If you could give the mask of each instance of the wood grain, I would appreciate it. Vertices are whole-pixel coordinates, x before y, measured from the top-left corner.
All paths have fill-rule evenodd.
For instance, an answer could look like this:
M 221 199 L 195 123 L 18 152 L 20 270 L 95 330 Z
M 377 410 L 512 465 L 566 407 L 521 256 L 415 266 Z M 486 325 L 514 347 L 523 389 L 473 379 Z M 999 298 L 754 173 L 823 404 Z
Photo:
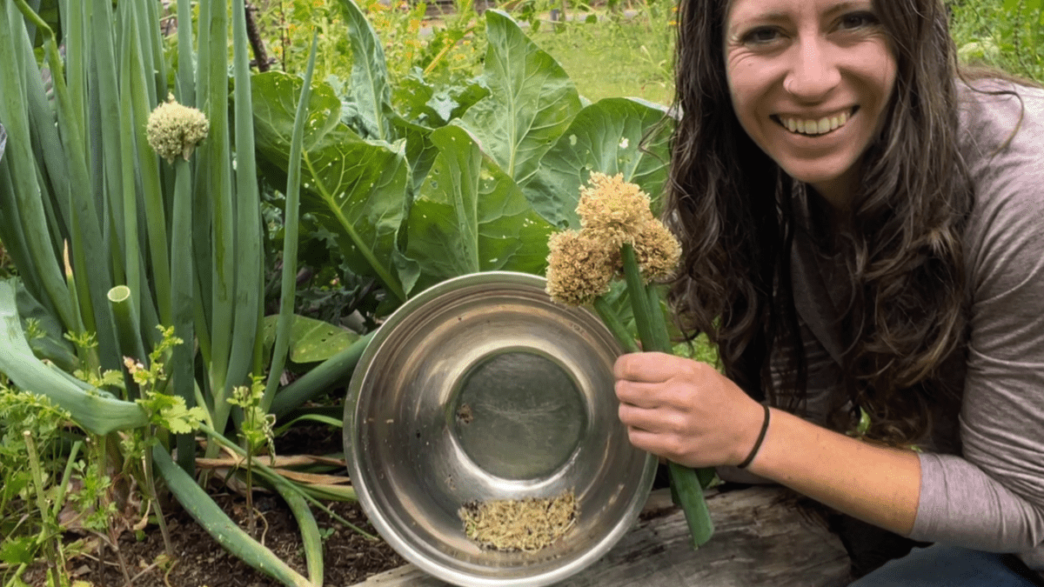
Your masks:
M 799 507 L 792 493 L 780 487 L 753 487 L 745 489 L 708 495 L 708 505 L 717 530 L 711 541 L 695 552 L 687 546 L 687 529 L 682 512 L 671 505 L 666 491 L 654 492 L 647 503 L 640 522 L 604 557 L 580 573 L 560 583 L 562 587 L 801 587 L 830 587 L 846 585 L 849 581 L 849 563 L 847 555 L 839 540 Z M 444 587 L 449 584 L 430 576 L 410 564 L 370 578 L 352 587 Z

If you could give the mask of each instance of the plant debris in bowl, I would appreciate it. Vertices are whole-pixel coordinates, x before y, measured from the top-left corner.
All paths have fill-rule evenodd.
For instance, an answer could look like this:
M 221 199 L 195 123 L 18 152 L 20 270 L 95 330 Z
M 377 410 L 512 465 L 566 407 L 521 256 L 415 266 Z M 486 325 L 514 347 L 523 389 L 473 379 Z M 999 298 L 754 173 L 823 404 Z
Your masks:
M 458 513 L 463 522 L 466 536 L 486 549 L 513 552 L 535 552 L 552 544 L 562 536 L 575 524 L 578 514 L 574 492 L 570 491 L 553 498 L 528 498 L 520 500 L 506 500 L 474 501 L 465 503 Z

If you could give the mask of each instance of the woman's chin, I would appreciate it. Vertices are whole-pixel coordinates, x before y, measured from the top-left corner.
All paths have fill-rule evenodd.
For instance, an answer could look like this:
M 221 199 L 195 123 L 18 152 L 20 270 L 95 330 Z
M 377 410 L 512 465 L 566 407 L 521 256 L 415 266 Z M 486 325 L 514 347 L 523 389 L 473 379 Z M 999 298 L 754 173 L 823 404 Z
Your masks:
M 784 171 L 792 178 L 806 184 L 819 194 L 836 206 L 843 207 L 856 189 L 857 176 L 853 168 L 841 169 L 833 167 L 816 167 L 804 165 L 796 165 L 792 166 L 782 165 Z

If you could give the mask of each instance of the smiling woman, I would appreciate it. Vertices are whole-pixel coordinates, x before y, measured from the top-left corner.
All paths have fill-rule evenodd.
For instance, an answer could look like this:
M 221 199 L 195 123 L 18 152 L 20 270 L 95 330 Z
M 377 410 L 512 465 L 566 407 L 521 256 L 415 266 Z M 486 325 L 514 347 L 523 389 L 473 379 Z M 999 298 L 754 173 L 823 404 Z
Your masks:
M 665 217 L 683 245 L 682 269 L 672 285 L 671 302 L 688 336 L 704 333 L 718 345 L 725 373 L 689 360 L 646 353 L 626 355 L 616 362 L 616 390 L 632 444 L 673 461 L 694 467 L 717 466 L 725 478 L 740 464 L 758 479 L 782 483 L 839 511 L 848 545 L 870 544 L 869 551 L 852 549 L 853 571 L 861 585 L 1034 585 L 1044 577 L 1044 361 L 1044 235 L 1044 91 L 1000 72 L 972 73 L 959 69 L 942 0 L 681 0 L 676 63 L 676 126 Z
M 879 134 L 884 111 L 894 90 L 897 63 L 888 37 L 873 11 L 870 0 L 842 4 L 831 2 L 736 0 L 730 6 L 725 22 L 726 71 L 734 108 L 741 125 L 754 142 L 780 165 L 789 176 L 809 184 L 835 207 L 847 207 L 846 200 L 858 181 L 858 163 L 874 138 Z

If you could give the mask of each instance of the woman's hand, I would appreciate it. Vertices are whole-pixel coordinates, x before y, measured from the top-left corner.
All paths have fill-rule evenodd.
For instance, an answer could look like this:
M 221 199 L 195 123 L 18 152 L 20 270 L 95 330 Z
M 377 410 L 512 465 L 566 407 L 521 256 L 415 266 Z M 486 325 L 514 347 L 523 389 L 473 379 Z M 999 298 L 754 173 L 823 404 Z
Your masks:
M 648 352 L 628 354 L 619 357 L 614 366 L 616 395 L 620 401 L 619 416 L 628 429 L 630 441 L 634 446 L 683 465 L 695 467 L 739 464 L 745 459 L 756 442 L 764 416 L 763 408 L 730 380 L 706 364 L 667 354 Z
M 708 365 L 665 354 L 648 352 L 623 355 L 615 361 L 616 393 L 620 400 L 619 417 L 628 428 L 630 440 L 635 446 L 683 465 L 694 467 L 736 465 L 744 460 L 755 444 L 764 416 L 764 409 L 728 379 Z M 774 410 L 763 444 L 747 471 L 787 486 L 852 516 L 904 535 L 909 533 L 916 517 L 920 486 L 920 466 L 918 456 L 911 451 L 880 447 L 819 427 L 784 411 Z

